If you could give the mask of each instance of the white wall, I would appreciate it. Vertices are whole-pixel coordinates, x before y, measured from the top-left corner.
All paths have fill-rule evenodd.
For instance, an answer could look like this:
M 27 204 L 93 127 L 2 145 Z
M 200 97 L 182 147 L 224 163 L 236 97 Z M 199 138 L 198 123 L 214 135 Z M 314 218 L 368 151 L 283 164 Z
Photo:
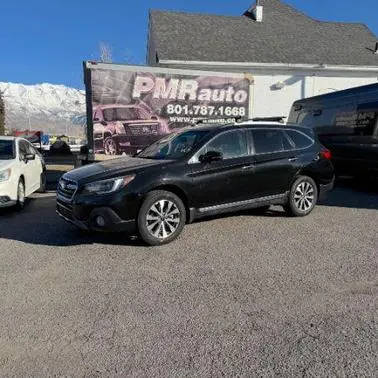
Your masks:
M 288 116 L 293 102 L 299 99 L 327 93 L 335 91 L 378 82 L 377 76 L 363 77 L 358 77 L 320 76 L 312 74 L 307 75 L 302 73 L 285 75 L 283 74 L 253 74 L 255 79 L 252 109 L 254 117 L 281 116 Z
M 341 90 L 370 84 L 378 82 L 378 67 L 340 66 L 310 68 L 305 68 L 305 65 L 287 65 L 287 67 L 276 67 L 281 64 L 258 64 L 258 66 L 246 63 L 241 65 L 223 63 L 217 64 L 199 62 L 161 61 L 158 66 L 170 68 L 219 72 L 246 73 L 253 76 L 254 80 L 253 93 L 251 100 L 252 117 L 284 116 L 288 117 L 292 105 L 296 100 Z

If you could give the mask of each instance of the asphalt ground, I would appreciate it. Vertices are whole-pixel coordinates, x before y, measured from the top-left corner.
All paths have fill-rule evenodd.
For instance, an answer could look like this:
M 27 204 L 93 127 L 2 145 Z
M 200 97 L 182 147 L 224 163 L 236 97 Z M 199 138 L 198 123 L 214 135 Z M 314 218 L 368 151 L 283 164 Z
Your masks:
M 344 179 L 329 197 L 306 218 L 288 218 L 278 206 L 262 216 L 247 212 L 207 220 L 188 225 L 179 239 L 168 246 L 148 248 L 138 240 L 121 235 L 85 234 L 58 218 L 55 213 L 55 194 L 33 195 L 22 214 L 10 209 L 0 213 L 0 376 L 7 376 L 202 376 L 378 376 L 378 186 L 374 183 L 364 184 Z

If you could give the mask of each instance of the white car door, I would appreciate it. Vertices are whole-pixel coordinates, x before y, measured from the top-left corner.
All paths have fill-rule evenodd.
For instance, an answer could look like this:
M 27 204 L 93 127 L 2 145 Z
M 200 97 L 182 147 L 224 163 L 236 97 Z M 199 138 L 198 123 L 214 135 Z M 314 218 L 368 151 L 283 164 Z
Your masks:
M 20 140 L 19 143 L 20 170 L 25 178 L 25 195 L 27 196 L 34 192 L 39 186 L 40 178 L 35 160 L 26 160 L 26 155 L 33 153 L 30 149 L 29 144 L 26 140 Z M 38 182 L 38 187 L 37 185 Z
M 27 145 L 25 141 L 19 139 L 18 144 L 18 158 L 19 172 L 20 176 L 23 175 L 25 183 L 25 195 L 26 195 L 30 194 L 31 190 L 31 179 L 32 181 L 31 173 L 27 166 L 27 161 L 26 163 L 25 156 L 27 155 L 28 151 Z
M 41 174 L 43 170 L 42 163 L 38 153 L 34 147 L 30 142 L 27 142 L 28 146 L 28 153 L 35 156 L 34 160 L 30 160 L 27 164 L 32 171 L 32 190 L 33 192 L 39 189 L 40 188 L 41 180 Z

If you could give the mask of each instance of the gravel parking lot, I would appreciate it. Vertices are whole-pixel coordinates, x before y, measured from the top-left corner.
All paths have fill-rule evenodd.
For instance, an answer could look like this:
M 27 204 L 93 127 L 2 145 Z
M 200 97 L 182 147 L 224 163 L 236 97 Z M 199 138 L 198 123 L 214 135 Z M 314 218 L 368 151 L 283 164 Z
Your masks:
M 155 376 L 287 375 L 304 376 L 349 375 L 378 376 L 378 188 L 372 184 L 364 186 L 345 180 L 311 216 L 304 218 L 289 218 L 277 207 L 262 217 L 246 212 L 235 215 L 203 221 L 187 226 L 181 238 L 166 247 L 149 248 L 119 235 L 85 235 L 55 216 L 55 194 L 34 195 L 22 214 L 9 210 L 0 212 L 0 376 L 81 375 L 89 376 L 112 375 Z

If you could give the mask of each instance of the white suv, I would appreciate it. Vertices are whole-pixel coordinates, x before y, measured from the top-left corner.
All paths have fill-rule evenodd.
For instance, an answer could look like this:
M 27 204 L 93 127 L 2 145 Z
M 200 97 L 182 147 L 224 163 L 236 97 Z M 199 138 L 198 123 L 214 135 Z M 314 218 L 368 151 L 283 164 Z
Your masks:
M 45 167 L 43 158 L 33 145 L 26 140 L 21 138 L 13 137 L 0 136 L 0 207 L 8 207 L 16 204 L 20 209 L 23 208 L 26 197 L 34 192 L 39 190 L 44 191 L 46 182 Z

